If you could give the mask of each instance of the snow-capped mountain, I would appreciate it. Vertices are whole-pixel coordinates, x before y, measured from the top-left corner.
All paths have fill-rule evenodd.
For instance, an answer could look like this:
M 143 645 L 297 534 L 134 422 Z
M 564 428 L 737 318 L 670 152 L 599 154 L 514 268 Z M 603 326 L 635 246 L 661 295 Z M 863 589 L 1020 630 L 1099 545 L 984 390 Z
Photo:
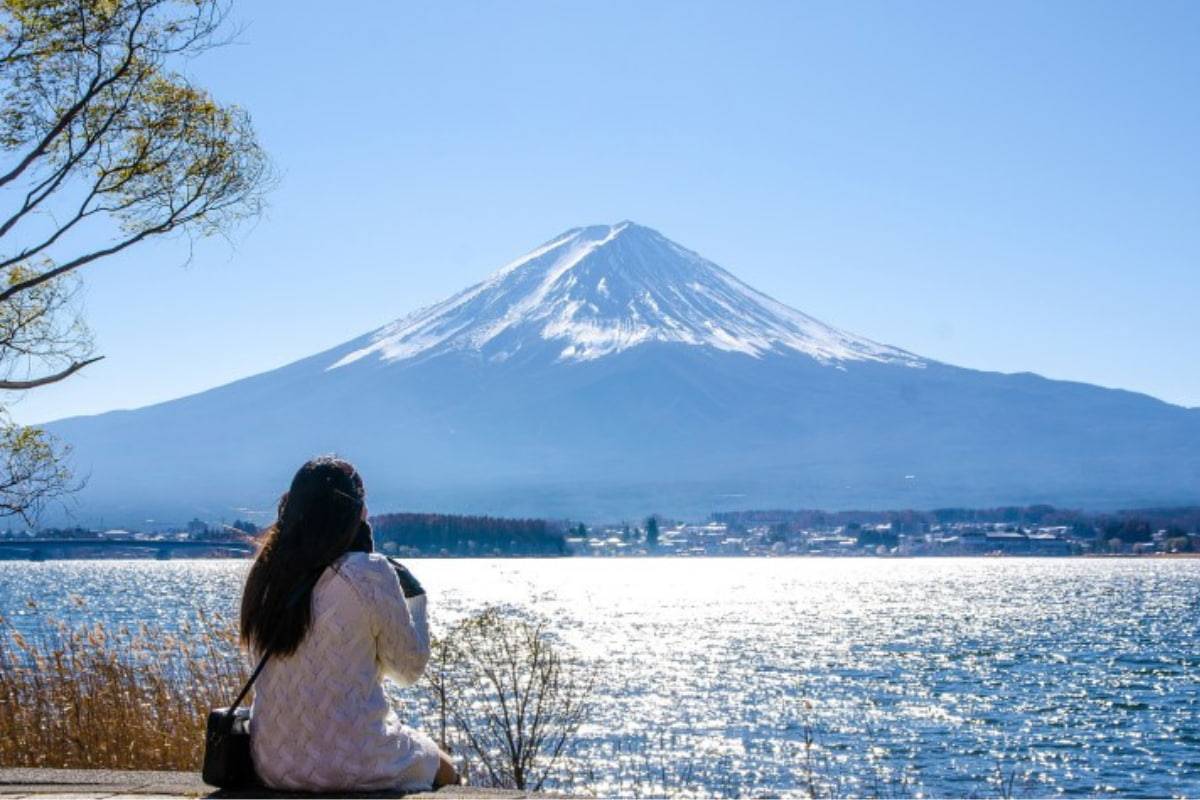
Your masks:
M 765 296 L 721 268 L 648 228 L 626 222 L 568 230 L 449 299 L 310 358 L 192 396 L 146 408 L 63 420 L 47 427 L 75 447 L 77 469 L 91 477 L 73 512 L 79 521 L 131 525 L 156 521 L 248 516 L 265 522 L 297 464 L 315 453 L 337 451 L 359 464 L 375 510 L 412 509 L 610 519 L 656 513 L 701 516 L 715 509 L 776 507 L 807 508 L 921 507 L 1046 502 L 1103 508 L 1200 500 L 1200 411 L 1176 407 L 1143 395 L 1021 374 L 1007 375 L 953 367 L 842 331 Z
M 694 345 L 757 357 L 771 351 L 792 351 L 808 355 L 823 363 L 864 360 L 921 366 L 921 358 L 836 329 L 759 293 L 713 263 L 663 237 L 660 233 L 628 221 L 613 225 L 573 229 L 501 268 L 486 280 L 438 304 L 400 319 L 373 335 L 371 343 L 342 357 L 332 369 L 375 355 L 389 362 L 425 358 L 453 351 L 474 351 L 493 361 L 505 360 L 527 347 L 551 345 L 560 361 L 585 361 L 611 355 L 651 342 Z

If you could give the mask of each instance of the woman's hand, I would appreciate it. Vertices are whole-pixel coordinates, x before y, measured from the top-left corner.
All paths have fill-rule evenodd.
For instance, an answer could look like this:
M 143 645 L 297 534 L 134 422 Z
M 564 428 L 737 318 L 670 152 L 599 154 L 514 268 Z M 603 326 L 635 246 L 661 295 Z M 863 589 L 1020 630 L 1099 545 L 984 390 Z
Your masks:
M 426 594 L 425 591 L 418 580 L 415 577 L 406 567 L 397 560 L 390 557 L 387 559 L 392 566 L 399 580 L 405 598 L 410 598 Z

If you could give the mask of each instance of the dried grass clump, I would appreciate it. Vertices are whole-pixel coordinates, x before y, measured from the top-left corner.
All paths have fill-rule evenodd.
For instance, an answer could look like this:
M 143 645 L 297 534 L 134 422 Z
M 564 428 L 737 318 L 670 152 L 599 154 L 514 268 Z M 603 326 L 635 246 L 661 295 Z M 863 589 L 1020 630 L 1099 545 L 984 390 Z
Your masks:
M 248 674 L 231 622 L 219 615 L 199 613 L 194 624 L 186 624 L 174 633 L 143 626 L 132 632 L 124 626 L 113 630 L 99 624 L 74 629 L 52 621 L 37 627 L 44 632 L 33 640 L 27 638 L 0 615 L 0 766 L 13 767 L 197 770 L 201 764 L 205 721 L 209 709 L 229 704 Z

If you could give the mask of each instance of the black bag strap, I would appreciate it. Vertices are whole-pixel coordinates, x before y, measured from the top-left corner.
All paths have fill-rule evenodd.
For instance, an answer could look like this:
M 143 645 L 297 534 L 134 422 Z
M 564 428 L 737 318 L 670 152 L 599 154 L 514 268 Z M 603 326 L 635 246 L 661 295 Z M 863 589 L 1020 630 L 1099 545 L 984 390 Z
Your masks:
M 232 716 L 240 705 L 263 670 L 271 654 L 272 646 L 268 645 L 250 677 L 227 710 L 225 716 Z M 296 605 L 307 593 L 311 591 L 324 573 L 325 566 L 317 570 L 313 579 L 304 583 L 294 591 L 285 608 L 289 609 Z
M 233 715 L 259 676 L 266 664 L 270 654 L 269 650 L 263 654 L 252 674 L 231 705 L 227 709 L 226 716 Z

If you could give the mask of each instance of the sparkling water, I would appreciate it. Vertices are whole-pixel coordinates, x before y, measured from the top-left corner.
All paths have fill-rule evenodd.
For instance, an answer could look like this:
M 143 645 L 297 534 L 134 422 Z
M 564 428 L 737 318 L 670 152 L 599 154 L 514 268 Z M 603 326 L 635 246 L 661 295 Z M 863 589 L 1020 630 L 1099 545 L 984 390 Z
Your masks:
M 602 793 L 764 795 L 807 794 L 939 796 L 1060 795 L 1186 796 L 1200 794 L 1200 706 L 1197 699 L 1200 611 L 1200 560 L 1110 559 L 580 559 L 414 560 L 408 563 L 429 590 L 434 631 L 490 603 L 515 605 L 544 616 L 596 675 L 594 714 L 578 739 L 572 763 L 574 788 Z M 64 561 L 0 563 L 0 613 L 31 633 L 48 618 L 174 627 L 200 611 L 234 618 L 248 561 Z M 416 717 L 414 696 L 403 690 L 397 700 Z

